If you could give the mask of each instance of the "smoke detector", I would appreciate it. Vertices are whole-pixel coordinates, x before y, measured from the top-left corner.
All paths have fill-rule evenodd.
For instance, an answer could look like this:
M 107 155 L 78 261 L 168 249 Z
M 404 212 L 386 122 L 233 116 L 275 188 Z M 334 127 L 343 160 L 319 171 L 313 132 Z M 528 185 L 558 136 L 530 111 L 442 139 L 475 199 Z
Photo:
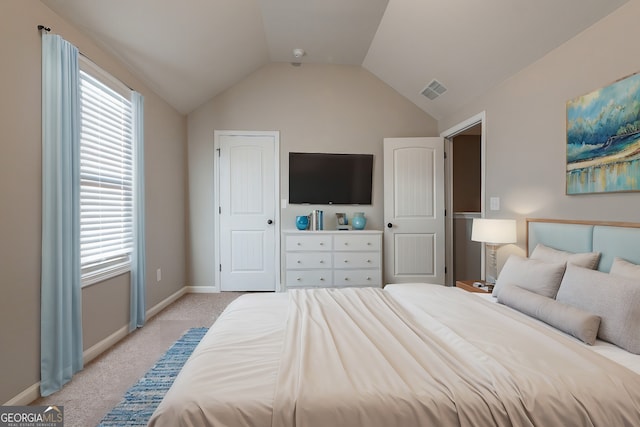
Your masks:
M 294 50 L 293 48 L 293 54 L 294 58 L 299 59 L 301 59 L 305 54 L 305 53 L 304 49 L 299 48 L 295 48 Z
M 421 94 L 431 100 L 435 99 L 444 93 L 448 89 L 444 85 L 435 79 L 434 79 L 422 90 Z

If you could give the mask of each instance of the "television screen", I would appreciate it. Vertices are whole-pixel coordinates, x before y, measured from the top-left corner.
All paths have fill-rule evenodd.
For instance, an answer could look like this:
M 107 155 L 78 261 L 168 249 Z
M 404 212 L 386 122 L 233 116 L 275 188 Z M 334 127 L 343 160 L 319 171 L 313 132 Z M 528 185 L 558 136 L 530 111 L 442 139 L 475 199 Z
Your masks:
M 372 186 L 373 154 L 346 154 L 289 152 L 289 202 L 293 204 L 357 204 L 370 205 L 372 201 Z

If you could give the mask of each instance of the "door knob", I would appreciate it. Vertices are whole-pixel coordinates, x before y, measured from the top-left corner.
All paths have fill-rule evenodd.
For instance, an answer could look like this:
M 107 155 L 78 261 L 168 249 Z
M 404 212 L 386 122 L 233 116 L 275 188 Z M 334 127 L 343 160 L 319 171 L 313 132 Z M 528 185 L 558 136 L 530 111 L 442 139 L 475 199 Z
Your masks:
M 270 218 L 267 222 L 269 225 L 273 224 L 273 222 Z
M 393 224 L 389 222 L 387 225 L 388 228 L 392 228 Z

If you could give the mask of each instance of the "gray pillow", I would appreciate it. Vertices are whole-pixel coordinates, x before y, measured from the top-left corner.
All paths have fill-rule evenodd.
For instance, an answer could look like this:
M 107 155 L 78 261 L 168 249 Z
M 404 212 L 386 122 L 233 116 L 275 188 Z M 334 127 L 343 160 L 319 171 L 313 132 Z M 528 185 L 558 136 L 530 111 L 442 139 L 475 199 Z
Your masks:
M 612 265 L 610 270 L 610 274 L 615 275 L 621 276 L 632 279 L 636 280 L 640 280 L 640 265 L 634 264 L 623 259 L 618 257 L 615 257 Z
M 560 285 L 565 268 L 565 263 L 552 263 L 524 258 L 517 255 L 510 255 L 503 267 L 496 282 L 492 295 L 498 297 L 503 286 L 511 284 L 550 298 L 555 298 L 557 292 Z
M 549 247 L 542 244 L 537 244 L 530 256 L 530 259 L 538 259 L 547 262 L 559 263 L 563 262 L 568 264 L 572 264 L 591 269 L 596 269 L 599 263 L 600 257 L 600 252 L 578 253 L 574 253 L 560 250 Z
M 564 304 L 553 299 L 542 296 L 513 285 L 507 285 L 502 289 L 498 298 L 498 302 L 506 305 L 532 317 L 542 321 L 554 327 L 579 339 L 589 345 L 593 345 L 596 339 L 601 319 L 597 316 L 577 308 Z
M 597 337 L 614 344 L 632 353 L 640 354 L 640 281 L 609 274 L 572 265 L 568 265 L 557 296 L 557 301 L 576 307 L 599 316 L 601 321 Z

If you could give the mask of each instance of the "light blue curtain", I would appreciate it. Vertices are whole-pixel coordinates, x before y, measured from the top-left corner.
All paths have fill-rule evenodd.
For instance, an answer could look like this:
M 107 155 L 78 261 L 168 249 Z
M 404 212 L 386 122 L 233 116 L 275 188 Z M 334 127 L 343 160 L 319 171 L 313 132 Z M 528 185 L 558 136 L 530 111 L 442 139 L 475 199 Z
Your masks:
M 142 95 L 134 91 L 132 94 L 134 135 L 133 148 L 134 173 L 133 226 L 133 244 L 131 274 L 130 321 L 129 327 L 130 331 L 143 326 L 145 322 L 145 289 L 146 279 L 145 232 L 145 209 L 144 186 L 144 99 Z
M 79 198 L 80 194 L 79 167 L 79 73 L 77 48 L 56 35 L 43 34 L 42 39 L 42 174 L 43 183 L 41 294 L 41 395 L 46 396 L 60 389 L 72 376 L 83 367 L 82 352 L 82 324 L 81 307 Z

